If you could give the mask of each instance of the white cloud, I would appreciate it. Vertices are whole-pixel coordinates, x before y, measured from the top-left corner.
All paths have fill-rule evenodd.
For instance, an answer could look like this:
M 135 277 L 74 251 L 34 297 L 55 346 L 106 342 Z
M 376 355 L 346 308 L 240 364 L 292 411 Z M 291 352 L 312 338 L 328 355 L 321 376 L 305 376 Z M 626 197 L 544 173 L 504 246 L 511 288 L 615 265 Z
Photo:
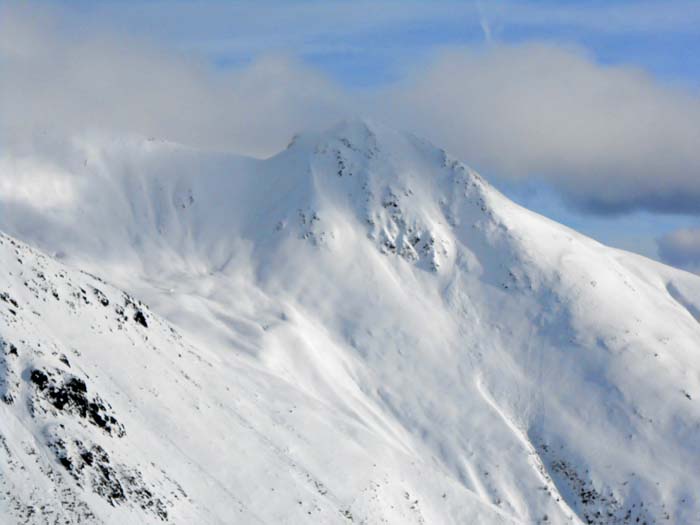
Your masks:
M 36 18 L 37 11 L 29 9 L 10 10 L 6 8 L 0 14 L 0 118 L 0 131 L 6 143 L 36 141 L 38 137 L 70 135 L 93 129 L 127 133 L 133 132 L 215 149 L 220 148 L 255 155 L 269 154 L 288 140 L 292 133 L 302 128 L 326 125 L 340 117 L 343 97 L 338 88 L 320 73 L 291 58 L 264 57 L 247 68 L 230 72 L 217 71 L 202 63 L 166 52 L 148 43 L 104 33 L 82 32 L 74 27 L 61 25 L 62 18 Z
M 493 45 L 481 50 L 446 49 L 391 86 L 362 91 L 344 89 L 313 68 L 291 57 L 267 56 L 236 70 L 221 71 L 189 57 L 165 51 L 154 44 L 108 32 L 101 26 L 86 31 L 61 14 L 41 8 L 3 8 L 0 12 L 0 138 L 6 147 L 47 142 L 46 137 L 73 135 L 92 128 L 117 133 L 137 133 L 213 149 L 224 149 L 257 156 L 269 155 L 285 146 L 292 134 L 302 128 L 323 127 L 350 113 L 370 114 L 395 127 L 407 127 L 452 151 L 488 174 L 509 178 L 540 177 L 570 199 L 597 212 L 611 212 L 642 208 L 656 211 L 700 213 L 700 97 L 663 85 L 638 69 L 600 65 L 580 50 L 549 44 Z
M 537 176 L 550 182 L 572 199 L 597 211 L 615 211 L 639 207 L 670 211 L 700 212 L 700 98 L 662 85 L 644 73 L 632 68 L 601 66 L 581 51 L 544 44 L 525 44 L 517 46 L 496 46 L 483 51 L 456 50 L 443 52 L 432 66 L 415 72 L 414 78 L 393 92 L 387 116 L 428 135 L 485 170 L 513 178 Z

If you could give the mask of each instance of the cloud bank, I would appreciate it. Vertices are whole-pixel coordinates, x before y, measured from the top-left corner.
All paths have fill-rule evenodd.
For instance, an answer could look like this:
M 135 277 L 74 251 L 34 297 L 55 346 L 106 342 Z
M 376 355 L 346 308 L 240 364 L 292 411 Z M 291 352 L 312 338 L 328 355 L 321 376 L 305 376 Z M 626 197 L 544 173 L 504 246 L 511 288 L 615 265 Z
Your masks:
M 289 57 L 266 57 L 243 69 L 225 73 L 189 57 L 166 52 L 151 43 L 104 32 L 91 32 L 77 28 L 56 12 L 46 14 L 45 10 L 4 8 L 0 13 L 0 135 L 5 143 L 26 143 L 46 135 L 69 136 L 92 130 L 114 133 L 136 133 L 213 149 L 227 149 L 251 155 L 266 155 L 281 147 L 293 132 L 307 125 L 312 127 L 338 119 L 343 96 L 333 84 L 318 72 Z
M 421 71 L 386 98 L 393 103 L 389 118 L 398 116 L 418 130 L 426 130 L 433 139 L 444 144 L 484 170 L 511 178 L 538 177 L 550 183 L 571 200 L 585 208 L 601 213 L 646 209 L 665 212 L 700 213 L 700 97 L 661 85 L 642 72 L 632 68 L 601 66 L 582 51 L 544 44 L 525 44 L 517 46 L 500 46 L 481 51 L 456 50 L 443 52 L 431 66 Z
M 407 128 L 447 148 L 486 174 L 508 179 L 536 178 L 546 182 L 571 202 L 594 213 L 616 213 L 642 209 L 658 212 L 700 214 L 700 96 L 664 85 L 643 72 L 629 67 L 601 65 L 580 49 L 544 42 L 469 48 L 443 49 L 390 85 L 365 90 L 342 88 L 317 69 L 292 56 L 264 56 L 236 69 L 218 69 L 195 57 L 168 51 L 151 42 L 101 28 L 83 29 L 59 11 L 48 12 L 48 7 L 0 7 L 0 142 L 6 149 L 35 147 L 49 136 L 71 136 L 91 130 L 153 136 L 204 148 L 226 150 L 256 156 L 269 156 L 284 147 L 293 133 L 304 128 L 321 128 L 352 114 L 369 115 L 397 128 Z

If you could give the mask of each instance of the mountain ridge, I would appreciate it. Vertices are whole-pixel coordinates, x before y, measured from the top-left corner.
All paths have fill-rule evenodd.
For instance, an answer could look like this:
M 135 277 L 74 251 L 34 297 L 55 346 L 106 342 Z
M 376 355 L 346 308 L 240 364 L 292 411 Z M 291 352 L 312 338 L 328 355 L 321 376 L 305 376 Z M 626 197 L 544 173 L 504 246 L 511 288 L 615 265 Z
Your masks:
M 69 186 L 44 186 L 44 197 L 73 195 L 73 205 L 46 209 L 23 188 L 40 170 L 13 173 L 14 201 L 0 191 L 0 228 L 51 253 L 63 252 L 65 261 L 108 279 L 151 305 L 152 310 L 176 326 L 196 354 L 205 352 L 223 371 L 204 375 L 193 360 L 187 364 L 209 382 L 223 421 L 242 421 L 224 393 L 234 385 L 222 372 L 236 369 L 238 381 L 268 384 L 260 400 L 243 389 L 236 394 L 256 406 L 266 427 L 251 445 L 261 458 L 248 471 L 262 488 L 277 474 L 290 494 L 307 485 L 294 480 L 297 465 L 334 495 L 332 502 L 317 490 L 311 492 L 319 514 L 296 514 L 307 505 L 251 489 L 233 472 L 250 458 L 236 450 L 225 456 L 230 470 L 215 467 L 199 436 L 191 443 L 201 469 L 215 471 L 222 502 L 232 490 L 241 492 L 240 506 L 261 522 L 342 522 L 350 516 L 361 522 L 608 523 L 661 522 L 692 523 L 700 512 L 700 503 L 692 494 L 699 457 L 692 436 L 699 422 L 700 375 L 696 342 L 699 335 L 700 278 L 603 245 L 512 203 L 465 165 L 421 139 L 356 119 L 324 132 L 298 135 L 283 152 L 264 161 L 204 153 L 155 142 L 115 147 L 61 169 Z M 294 398 L 305 416 L 292 425 L 274 415 L 279 390 Z M 189 495 L 186 480 L 195 485 L 189 512 L 194 515 L 209 502 L 198 487 L 205 476 L 186 469 L 178 482 Z M 150 401 L 164 422 L 183 425 L 155 399 Z M 264 442 L 284 451 L 293 441 L 297 456 L 269 454 Z M 225 521 L 223 502 L 205 519 Z M 17 195 L 27 195 L 24 213 L 17 213 Z M 170 344 L 164 339 L 155 346 L 166 356 Z M 170 393 L 172 385 L 157 381 L 157 390 Z M 231 446 L 223 434 L 215 436 L 220 446 Z M 343 480 L 328 465 L 342 466 Z

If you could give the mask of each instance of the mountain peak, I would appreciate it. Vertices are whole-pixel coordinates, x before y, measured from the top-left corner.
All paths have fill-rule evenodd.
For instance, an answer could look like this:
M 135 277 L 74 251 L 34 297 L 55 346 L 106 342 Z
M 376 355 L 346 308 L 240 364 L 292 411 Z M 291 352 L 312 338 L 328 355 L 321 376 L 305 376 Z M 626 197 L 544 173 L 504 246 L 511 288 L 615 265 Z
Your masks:
M 185 522 L 307 523 L 347 521 L 402 523 L 695 523 L 700 510 L 696 429 L 700 417 L 697 351 L 700 278 L 601 245 L 507 200 L 463 164 L 422 139 L 361 119 L 351 119 L 323 132 L 301 134 L 290 148 L 264 161 L 175 148 L 124 147 L 48 173 L 43 170 L 7 173 L 0 199 L 0 228 L 51 253 L 64 252 L 67 261 L 121 286 L 128 294 L 0 235 L 0 398 L 5 424 L 0 430 L 0 523 L 47 508 L 73 523 L 94 514 L 107 523 L 164 521 Z
M 446 262 L 454 259 L 454 233 L 449 229 L 466 221 L 470 224 L 488 216 L 487 196 L 493 193 L 477 174 L 460 162 L 450 158 L 446 152 L 411 134 L 397 131 L 367 119 L 356 118 L 341 121 L 326 131 L 299 135 L 289 151 L 281 153 L 279 161 L 287 167 L 290 153 L 294 158 L 301 159 L 303 168 L 279 181 L 280 186 L 293 180 L 295 200 L 290 214 L 300 213 L 301 236 L 316 243 L 333 245 L 339 223 L 353 219 L 370 239 L 375 241 L 382 253 L 398 255 L 405 260 L 422 268 L 436 271 Z M 281 223 L 295 224 L 288 214 Z
M 334 141 L 339 141 L 350 144 L 358 150 L 370 147 L 376 142 L 378 136 L 384 136 L 399 133 L 370 119 L 358 117 L 351 117 L 339 121 L 331 127 L 322 130 L 306 131 L 299 132 L 294 135 L 288 147 L 298 147 L 314 149 Z

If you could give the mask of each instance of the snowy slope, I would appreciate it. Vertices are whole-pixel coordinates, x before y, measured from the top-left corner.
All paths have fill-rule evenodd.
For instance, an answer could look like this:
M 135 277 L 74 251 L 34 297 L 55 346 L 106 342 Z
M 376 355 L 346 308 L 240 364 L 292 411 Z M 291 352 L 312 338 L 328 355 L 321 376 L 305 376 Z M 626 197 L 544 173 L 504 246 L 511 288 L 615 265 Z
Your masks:
M 13 400 L 3 418 L 7 464 L 33 465 L 30 470 L 3 467 L 3 483 L 16 487 L 2 504 L 8 516 L 29 505 L 69 516 L 89 512 L 110 523 L 199 520 L 208 523 L 538 523 L 694 523 L 700 520 L 700 405 L 700 278 L 603 245 L 511 203 L 466 166 L 420 139 L 360 121 L 350 121 L 322 134 L 300 134 L 284 152 L 263 161 L 202 152 L 156 141 L 91 139 L 76 141 L 53 157 L 1 158 L 0 229 L 123 288 L 152 307 L 4 237 L 2 289 L 23 308 L 2 304 L 5 383 Z M 73 376 L 116 422 L 109 433 L 71 402 L 57 410 L 50 392 L 71 388 Z M 99 444 L 116 472 L 111 477 L 89 464 L 76 474 L 81 452 Z M 123 486 L 122 499 L 103 494 L 114 478 Z M 68 487 L 74 504 L 59 503 Z M 141 311 L 146 327 L 134 318 Z

